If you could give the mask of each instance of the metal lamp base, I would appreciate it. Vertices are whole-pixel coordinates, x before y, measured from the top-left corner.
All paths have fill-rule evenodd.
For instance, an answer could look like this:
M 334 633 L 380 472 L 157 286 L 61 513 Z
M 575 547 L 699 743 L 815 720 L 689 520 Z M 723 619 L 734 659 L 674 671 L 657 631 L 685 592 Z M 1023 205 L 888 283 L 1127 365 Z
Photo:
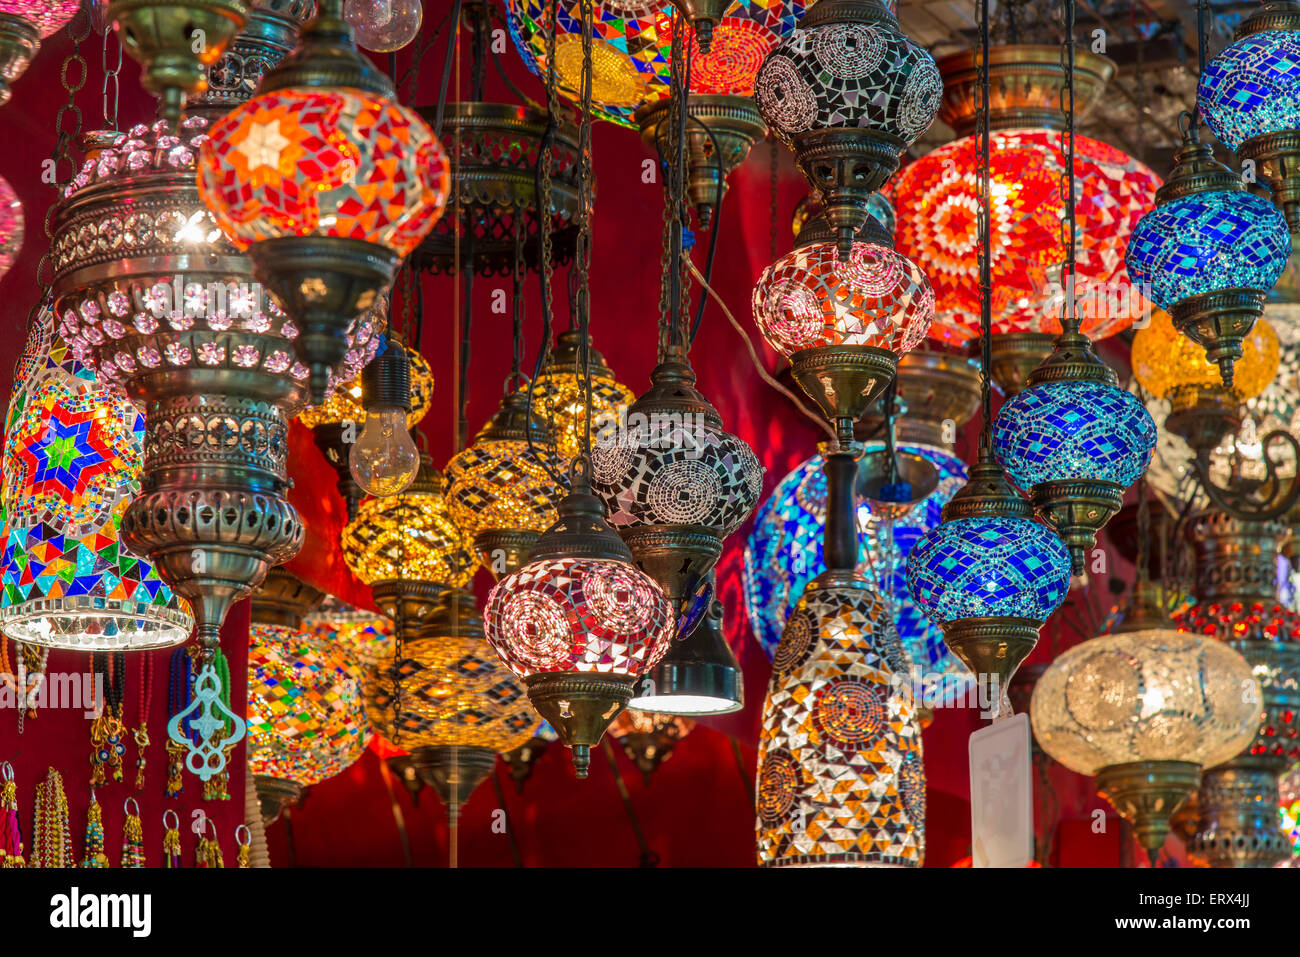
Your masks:
M 1278 781 L 1279 763 L 1271 758 L 1239 757 L 1228 763 L 1206 771 L 1202 779 L 1199 795 L 1200 819 L 1190 850 L 1214 868 L 1251 868 L 1270 867 L 1291 855 L 1290 839 L 1281 830 L 1278 813 L 1279 799 Z
M 885 350 L 866 346 L 840 346 L 836 345 L 801 350 L 790 357 L 792 375 L 805 392 L 837 427 L 842 442 L 851 441 L 853 424 L 865 414 L 870 406 L 885 390 L 896 375 L 899 361 L 897 356 Z
M 1177 761 L 1145 761 L 1108 766 L 1096 772 L 1095 779 L 1098 791 L 1133 828 L 1139 841 L 1153 863 L 1171 828 L 1170 819 L 1179 805 L 1199 786 L 1201 767 L 1193 762 Z
M 477 533 L 474 538 L 474 547 L 481 564 L 497 579 L 517 571 L 527 563 L 529 551 L 541 536 L 539 532 L 520 529 L 489 529 Z
M 722 554 L 722 541 L 717 531 L 706 525 L 656 525 L 626 526 L 618 530 L 621 538 L 631 551 L 636 565 L 661 586 L 671 602 L 675 614 L 680 613 L 684 599 L 695 591 Z
M 1030 495 L 1035 512 L 1044 523 L 1055 530 L 1070 552 L 1073 575 L 1085 574 L 1088 551 L 1095 546 L 1096 533 L 1118 512 L 1122 504 L 1124 489 L 1113 483 L 1096 480 L 1080 479 L 1041 483 L 1034 486 Z
M 839 258 L 843 261 L 849 259 L 856 233 L 868 218 L 867 201 L 898 168 L 900 155 L 907 147 L 902 140 L 881 131 L 855 127 L 811 130 L 792 136 L 792 145 L 799 167 L 822 197 L 824 214 L 836 233 Z
M 1166 430 L 1184 439 L 1195 454 L 1209 453 L 1219 446 L 1228 435 L 1235 434 L 1242 424 L 1237 401 L 1229 391 L 1221 387 L 1207 387 L 1181 385 L 1174 388 L 1168 396 L 1171 407 L 1165 423 Z
M 259 774 L 254 779 L 264 827 L 268 827 L 280 817 L 285 808 L 295 806 L 299 804 L 305 792 L 303 785 L 290 780 Z
M 1057 335 L 1045 333 L 995 333 L 990 340 L 991 366 L 990 377 L 1007 398 L 1013 397 L 1028 388 L 1027 377 L 1051 352 Z M 982 339 L 976 338 L 969 344 L 969 355 L 980 356 L 982 348 Z
M 976 678 L 987 675 L 997 678 L 999 697 L 1007 692 L 1018 667 L 1035 647 L 1042 623 L 1029 619 L 1009 617 L 991 617 L 955 620 L 942 624 L 945 642 L 951 651 L 965 664 Z
M 40 48 L 40 34 L 30 22 L 11 14 L 0 14 L 0 105 L 7 103 L 12 96 L 11 84 L 23 74 Z
M 394 622 L 400 638 L 404 642 L 415 639 L 447 590 L 447 586 L 432 582 L 399 579 L 374 582 L 372 586 L 372 594 L 381 611 Z
M 588 673 L 539 673 L 525 677 L 530 700 L 535 708 L 557 733 L 560 741 L 570 748 L 577 778 L 585 779 L 588 774 L 591 747 L 599 743 L 605 731 L 627 705 L 637 680 L 635 676 Z
M 490 748 L 443 745 L 414 748 L 410 755 L 411 765 L 420 779 L 438 794 L 447 810 L 449 823 L 454 823 L 459 820 L 462 807 L 476 788 L 491 775 L 495 767 L 497 753 Z
M 731 713 L 744 707 L 742 670 L 723 633 L 721 603 L 715 599 L 708 613 L 685 639 L 674 641 L 666 654 L 652 670 L 639 681 L 629 706 L 637 710 L 657 713 L 694 716 Z
M 1235 362 L 1243 356 L 1243 343 L 1262 314 L 1266 295 L 1265 291 L 1249 289 L 1228 289 L 1200 294 L 1174 304 L 1169 313 L 1175 329 L 1205 348 L 1208 361 L 1219 366 L 1223 385 L 1230 388 L 1233 384 L 1233 369 Z
M 1283 214 L 1292 234 L 1300 234 L 1300 130 L 1283 130 L 1245 140 L 1238 152 L 1240 158 L 1254 160 L 1260 177 L 1267 183 L 1272 193 L 1273 202 Z

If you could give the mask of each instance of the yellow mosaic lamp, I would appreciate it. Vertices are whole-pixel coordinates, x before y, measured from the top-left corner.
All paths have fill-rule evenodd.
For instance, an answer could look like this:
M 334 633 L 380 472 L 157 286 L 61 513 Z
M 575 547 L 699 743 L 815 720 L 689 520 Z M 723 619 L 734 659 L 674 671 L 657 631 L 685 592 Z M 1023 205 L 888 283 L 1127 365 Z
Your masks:
M 555 347 L 543 372 L 534 383 L 533 402 L 538 414 L 553 431 L 559 454 L 569 462 L 580 453 L 586 425 L 587 406 L 585 380 L 581 358 L 585 338 L 579 330 L 571 329 L 557 336 Z M 595 350 L 588 335 L 586 341 L 591 371 L 591 417 L 593 432 L 599 431 L 601 424 L 619 420 L 620 413 L 636 400 L 632 390 L 617 380 L 602 354 Z

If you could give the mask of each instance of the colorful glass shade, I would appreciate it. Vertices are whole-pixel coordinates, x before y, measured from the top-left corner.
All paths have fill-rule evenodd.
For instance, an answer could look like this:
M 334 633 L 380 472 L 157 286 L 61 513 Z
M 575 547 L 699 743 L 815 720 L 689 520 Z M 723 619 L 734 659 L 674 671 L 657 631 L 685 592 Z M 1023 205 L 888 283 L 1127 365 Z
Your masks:
M 410 580 L 462 587 L 468 583 L 477 567 L 477 560 L 473 557 L 471 539 L 455 525 L 443 494 L 441 475 L 436 475 L 432 489 L 423 489 L 419 478 L 406 492 L 381 498 L 367 497 L 361 501 L 356 519 L 345 527 L 342 537 L 342 551 L 349 568 L 365 585 L 381 581 Z
M 674 7 L 656 0 L 597 0 L 593 4 L 593 115 L 622 125 L 635 126 L 633 115 L 638 107 L 668 96 Z M 752 96 L 756 76 L 765 55 L 793 29 L 809 3 L 798 0 L 733 0 L 714 29 L 709 55 L 701 54 L 693 30 L 686 39 L 691 57 L 691 93 Z M 516 48 L 529 70 L 544 80 L 548 72 L 544 27 L 548 18 L 546 0 L 506 0 L 508 23 Z M 556 77 L 559 93 L 576 103 L 582 77 L 581 22 L 577 0 L 559 2 L 556 47 Z
M 353 607 L 332 598 L 327 598 L 325 602 L 306 617 L 304 625 L 314 638 L 341 649 L 345 655 L 356 661 L 365 669 L 393 661 L 396 648 L 394 622 L 385 615 Z
M 750 623 L 758 643 L 769 656 L 774 653 L 790 613 L 809 582 L 824 570 L 823 530 L 826 514 L 826 484 L 822 456 L 816 455 L 794 469 L 777 484 L 770 497 L 759 507 L 744 553 L 743 584 Z M 921 536 L 940 524 L 942 508 L 967 480 L 966 468 L 959 458 L 936 448 L 901 444 L 900 452 L 922 456 L 939 470 L 939 482 L 934 492 L 892 525 L 874 513 L 868 500 L 858 498 L 856 517 L 859 541 L 864 559 L 857 571 L 865 578 L 889 575 L 891 582 L 888 603 L 899 635 L 914 664 L 927 674 L 961 670 L 964 666 L 947 650 L 942 633 L 911 600 L 906 588 L 906 559 Z M 867 446 L 869 452 L 880 446 Z
M 1060 134 L 1049 130 L 994 130 L 990 135 L 992 329 L 995 334 L 1061 332 L 1061 271 L 1066 253 L 1061 227 L 1065 212 L 1060 186 L 1063 169 Z M 935 294 L 935 315 L 930 337 L 958 345 L 978 336 L 980 327 L 978 248 L 978 138 L 971 135 L 943 146 L 902 169 L 891 183 L 897 218 L 896 249 L 924 267 Z M 1130 287 L 1123 257 L 1128 237 L 1143 214 L 1152 207 L 1160 180 L 1149 168 L 1107 144 L 1081 136 L 1075 136 L 1078 235 L 1076 299 L 1083 332 L 1095 340 L 1114 335 L 1143 315 L 1145 303 Z
M 285 626 L 254 623 L 250 631 L 247 719 L 250 772 L 309 786 L 337 775 L 361 757 L 371 736 L 362 698 L 360 668 L 336 645 Z
M 865 587 L 813 587 L 804 592 L 790 618 L 776 652 L 759 741 L 756 816 L 758 862 L 764 866 L 920 866 L 924 859 L 926 799 L 920 728 L 911 697 L 895 679 L 910 667 L 881 598 Z
M 1151 322 L 1137 331 L 1132 342 L 1131 365 L 1136 379 L 1148 393 L 1157 398 L 1167 398 L 1176 387 L 1222 388 L 1219 366 L 1207 362 L 1204 348 L 1176 331 L 1168 314 L 1158 309 L 1153 311 Z M 1240 400 L 1258 396 L 1273 380 L 1278 370 L 1280 351 L 1277 333 L 1266 319 L 1256 321 L 1243 343 L 1243 356 L 1235 362 L 1233 392 Z
M 1074 772 L 1091 776 L 1104 767 L 1146 761 L 1186 761 L 1210 768 L 1234 757 L 1252 741 L 1259 722 L 1258 697 L 1242 693 L 1254 684 L 1251 669 L 1242 656 L 1224 644 L 1175 631 L 1172 627 L 1099 637 L 1072 647 L 1058 657 L 1037 681 L 1030 706 L 1035 738 L 1047 753 Z
M 628 562 L 572 558 L 534 562 L 501 579 L 490 592 L 486 617 L 488 639 L 502 660 L 520 677 L 543 672 L 594 672 L 618 675 L 645 674 L 667 651 L 673 635 L 674 615 L 667 597 L 655 582 Z
M 1300 766 L 1297 766 L 1281 778 L 1279 785 L 1280 809 L 1282 828 L 1292 841 L 1293 854 L 1300 859 Z
M 4 276 L 12 266 L 21 248 L 24 236 L 24 218 L 21 202 L 7 181 L 0 176 L 0 277 Z
M 929 128 L 938 112 L 943 86 L 939 71 L 928 52 L 903 34 L 880 23 L 829 22 L 807 29 L 797 28 L 767 55 L 755 81 L 755 98 L 765 121 L 777 136 L 788 142 L 792 136 L 806 131 L 843 127 L 866 127 L 892 136 L 907 147 Z
M 366 420 L 366 413 L 362 404 L 361 369 L 378 350 L 381 329 L 366 334 L 366 344 L 357 354 L 366 361 L 346 366 L 340 382 L 321 405 L 304 408 L 297 420 L 309 428 L 348 421 L 355 422 L 359 433 Z M 429 363 L 417 350 L 406 345 L 405 350 L 410 364 L 410 391 L 411 409 L 407 416 L 408 429 L 412 428 L 422 420 L 431 406 L 435 382 Z M 375 327 L 362 321 L 353 336 L 357 336 Z M 344 377 L 349 369 L 353 375 Z
M 1144 285 L 1154 303 L 1167 311 L 1179 302 L 1204 293 L 1236 288 L 1268 291 L 1282 274 L 1291 253 L 1291 239 L 1283 214 L 1267 200 L 1248 192 L 1212 191 L 1177 198 L 1149 211 L 1132 231 L 1125 258 L 1131 280 Z
M 159 578 L 153 566 L 128 551 L 118 538 L 123 511 L 140 488 L 145 419 L 120 392 L 100 386 L 55 333 L 50 310 L 39 311 L 17 365 L 7 419 L 3 455 L 3 596 L 0 602 L 0 625 L 9 636 L 33 644 L 66 649 L 132 649 L 165 647 L 186 641 L 194 624 L 188 609 Z
M 20 18 L 32 24 L 38 31 L 42 39 L 49 37 L 73 19 L 81 5 L 80 0 L 1 0 L 0 5 L 0 13 Z
M 381 245 L 405 257 L 432 228 L 444 209 L 450 186 L 450 166 L 445 152 L 422 119 L 396 102 L 356 90 L 288 89 L 258 95 L 214 123 L 201 149 L 198 167 L 200 194 L 230 240 L 241 250 L 264 240 L 287 236 L 326 236 L 354 239 Z
M 494 439 L 480 435 L 473 444 L 452 458 L 447 467 L 447 499 L 452 517 L 462 532 L 471 537 L 487 530 L 524 530 L 542 532 L 555 522 L 558 502 L 568 491 L 556 483 L 550 473 L 563 476 L 567 470 L 559 457 L 543 446 L 520 439 Z
M 533 392 L 533 402 L 537 415 L 549 425 L 555 437 L 558 454 L 566 463 L 581 453 L 586 426 L 587 408 L 585 383 L 580 376 L 570 373 L 553 373 L 547 372 L 537 378 Z M 625 410 L 635 399 L 633 391 L 612 377 L 593 375 L 591 383 L 591 425 L 593 436 L 602 424 L 619 420 L 621 410 Z
M 962 518 L 941 524 L 921 538 L 909 555 L 906 584 L 913 601 L 936 623 L 986 617 L 1016 617 L 1043 622 L 1060 606 L 1068 592 L 1071 566 L 1068 552 L 1059 538 L 1048 527 L 1027 519 L 1010 517 L 1002 518 Z
M 993 432 L 995 456 L 1013 483 L 1026 492 L 1041 483 L 1083 478 L 1108 482 L 1127 488 L 1144 472 L 1156 443 L 1156 428 L 1143 403 L 1130 393 L 1106 383 L 1070 380 L 1038 384 L 1009 399 L 1001 408 Z
M 820 243 L 796 249 L 765 269 L 756 283 L 752 299 L 754 316 L 766 341 L 785 356 L 805 349 L 838 345 L 864 346 L 882 349 L 897 355 L 914 349 L 924 339 L 934 313 L 934 295 L 926 276 L 911 260 L 886 246 L 869 243 L 854 243 L 848 262 L 841 262 L 834 243 Z
M 1270 133 L 1300 129 L 1300 35 L 1292 31 L 1261 31 L 1238 39 L 1206 63 L 1198 84 L 1198 102 L 1201 114 L 1217 138 L 1235 152 L 1249 139 Z

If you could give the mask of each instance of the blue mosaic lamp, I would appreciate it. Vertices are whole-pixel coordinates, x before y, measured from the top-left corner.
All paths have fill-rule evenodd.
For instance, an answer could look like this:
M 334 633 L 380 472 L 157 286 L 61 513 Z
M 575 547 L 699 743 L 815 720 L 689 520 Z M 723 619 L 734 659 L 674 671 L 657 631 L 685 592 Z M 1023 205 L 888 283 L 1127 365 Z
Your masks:
M 1234 42 L 1206 64 L 1198 86 L 1198 106 L 1212 132 L 1244 161 L 1253 161 L 1259 178 L 1269 185 L 1275 205 L 1283 212 L 1292 233 L 1300 233 L 1300 5 L 1290 0 L 1264 3 L 1259 10 L 1239 25 Z
M 1052 530 L 1032 520 L 1030 506 L 1007 482 L 989 447 L 984 447 L 968 482 L 943 510 L 943 522 L 921 538 L 908 557 L 907 588 L 913 602 L 943 630 L 947 646 L 978 676 L 993 675 L 1004 693 L 1017 668 L 1037 642 L 1039 628 L 1065 599 L 1069 586 L 1071 561 L 1065 546 Z
M 1156 194 L 1156 206 L 1138 224 L 1131 235 L 1125 258 L 1130 280 L 1148 287 L 1150 299 L 1169 313 L 1175 329 L 1205 348 L 1208 361 L 1219 366 L 1225 388 L 1233 385 L 1233 364 L 1242 356 L 1243 342 L 1263 312 L 1265 298 L 1284 270 L 1292 248 L 1286 220 L 1267 200 L 1246 191 L 1240 177 L 1215 160 L 1210 147 L 1199 142 L 1194 124 L 1186 124 L 1182 148 L 1176 153 L 1174 170 Z

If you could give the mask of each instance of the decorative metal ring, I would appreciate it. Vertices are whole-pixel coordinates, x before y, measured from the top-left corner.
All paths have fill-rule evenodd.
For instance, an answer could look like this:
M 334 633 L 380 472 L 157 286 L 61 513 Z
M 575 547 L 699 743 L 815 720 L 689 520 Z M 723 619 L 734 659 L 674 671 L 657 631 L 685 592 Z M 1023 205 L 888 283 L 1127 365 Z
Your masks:
M 5 761 L 0 764 L 0 777 L 6 782 L 10 782 L 14 780 L 14 771 L 10 761 Z
M 165 829 L 170 830 L 179 830 L 180 824 L 179 814 L 173 809 L 166 809 L 162 815 L 162 821 Z M 169 814 L 175 823 L 171 824 L 167 823 Z
M 124 801 L 123 807 L 125 815 L 138 817 L 140 814 L 140 809 L 137 800 L 133 797 L 128 796 Z M 135 808 L 134 812 L 131 811 L 131 807 L 133 804 Z
M 215 822 L 212 818 L 205 815 L 204 818 L 205 825 L 211 830 L 211 838 L 214 842 L 218 840 L 218 834 Z
M 251 845 L 251 831 L 246 824 L 239 824 L 235 830 L 235 835 L 237 844 L 242 847 L 247 847 Z

